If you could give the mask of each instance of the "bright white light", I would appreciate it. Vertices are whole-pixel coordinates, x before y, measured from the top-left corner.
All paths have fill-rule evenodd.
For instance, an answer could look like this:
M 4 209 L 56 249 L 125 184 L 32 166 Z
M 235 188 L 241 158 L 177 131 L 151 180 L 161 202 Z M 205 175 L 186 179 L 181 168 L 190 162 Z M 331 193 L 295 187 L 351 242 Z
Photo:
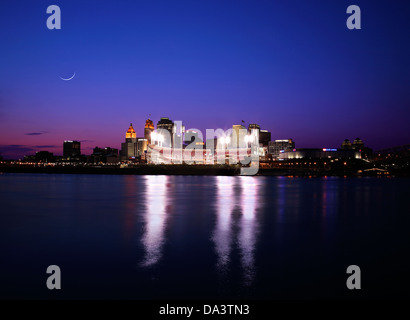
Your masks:
M 225 139 L 226 138 L 222 137 L 220 139 L 221 144 L 224 144 L 225 143 Z
M 225 140 L 226 144 L 229 144 L 230 142 L 230 137 L 226 137 Z

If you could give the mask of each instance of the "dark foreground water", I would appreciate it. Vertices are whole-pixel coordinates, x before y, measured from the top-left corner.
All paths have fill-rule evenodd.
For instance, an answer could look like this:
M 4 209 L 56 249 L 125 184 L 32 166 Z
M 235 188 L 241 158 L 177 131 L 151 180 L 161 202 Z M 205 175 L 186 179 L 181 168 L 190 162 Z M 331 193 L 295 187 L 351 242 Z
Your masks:
M 301 298 L 410 298 L 410 192 L 408 179 L 341 178 L 229 177 L 190 176 L 142 176 L 3 174 L 0 178 L 0 298 L 131 298 L 135 299 L 224 298 L 280 299 Z M 347 267 L 354 264 L 361 268 L 362 290 L 351 291 L 346 288 Z M 46 286 L 48 265 L 59 265 L 62 273 L 62 289 L 50 291 Z

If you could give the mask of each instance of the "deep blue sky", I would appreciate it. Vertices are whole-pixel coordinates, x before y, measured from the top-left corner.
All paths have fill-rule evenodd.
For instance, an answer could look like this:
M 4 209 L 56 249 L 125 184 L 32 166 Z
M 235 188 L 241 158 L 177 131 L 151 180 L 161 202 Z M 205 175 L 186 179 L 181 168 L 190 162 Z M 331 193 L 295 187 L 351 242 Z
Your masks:
M 48 150 L 61 155 L 63 139 L 83 140 L 83 152 L 88 155 L 94 146 L 118 148 L 131 121 L 139 136 L 143 136 L 143 124 L 150 113 L 155 123 L 163 116 L 183 121 L 187 128 L 227 128 L 244 120 L 248 123 L 257 123 L 272 132 L 272 139 L 294 138 L 297 147 L 338 147 L 344 139 L 362 138 L 366 145 L 376 149 L 409 143 L 410 95 L 410 1 L 250 1 L 207 0 L 61 1 L 9 1 L 0 2 L 0 152 L 6 157 L 15 157 L 41 150 Z M 346 26 L 346 8 L 351 4 L 359 5 L 362 12 L 362 30 L 348 30 Z M 52 4 L 60 5 L 62 15 L 62 30 L 48 30 L 46 8 Z M 75 71 L 77 76 L 68 83 L 58 78 L 71 76 Z

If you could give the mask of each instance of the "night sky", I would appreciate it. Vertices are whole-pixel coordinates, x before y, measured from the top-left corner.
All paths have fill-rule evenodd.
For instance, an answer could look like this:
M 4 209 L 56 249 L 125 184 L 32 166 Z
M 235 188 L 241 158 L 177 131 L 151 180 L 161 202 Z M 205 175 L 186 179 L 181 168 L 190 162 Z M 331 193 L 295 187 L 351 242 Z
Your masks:
M 83 154 L 90 154 L 94 146 L 119 148 L 131 121 L 139 136 L 143 136 L 143 126 L 150 113 L 155 124 L 162 116 L 183 121 L 187 129 L 228 128 L 241 122 L 256 123 L 272 132 L 272 139 L 294 138 L 297 147 L 339 147 L 343 140 L 359 137 L 371 148 L 377 149 L 410 143 L 410 1 L 253 1 L 204 0 L 62 1 L 8 1 L 0 1 L 0 152 L 4 158 L 16 158 L 45 149 L 61 156 L 63 140 L 81 140 Z M 362 15 L 362 30 L 349 30 L 346 26 L 346 8 L 352 4 L 360 5 Z M 47 7 L 53 4 L 61 6 L 62 30 L 47 30 Z M 63 81 L 59 77 L 70 77 L 75 71 L 76 75 L 71 81 Z

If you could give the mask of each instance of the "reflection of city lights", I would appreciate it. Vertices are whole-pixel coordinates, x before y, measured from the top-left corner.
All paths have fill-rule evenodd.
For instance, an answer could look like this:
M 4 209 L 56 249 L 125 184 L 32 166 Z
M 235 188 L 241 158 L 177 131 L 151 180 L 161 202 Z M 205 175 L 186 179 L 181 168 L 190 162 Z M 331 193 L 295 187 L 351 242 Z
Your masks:
M 231 246 L 233 241 L 231 233 L 232 229 L 231 222 L 232 224 L 232 210 L 234 205 L 233 198 L 233 191 L 232 184 L 234 179 L 231 177 L 216 177 L 218 194 L 216 206 L 217 210 L 217 217 L 213 239 L 218 257 L 217 267 L 220 272 L 226 272 L 230 260 Z
M 242 263 L 244 270 L 244 284 L 249 285 L 252 283 L 254 275 L 254 253 L 256 244 L 258 224 L 256 214 L 258 207 L 258 192 L 259 186 L 255 180 L 251 180 L 246 177 L 241 177 L 240 181 L 242 189 L 241 206 L 242 215 L 240 231 L 238 235 L 238 242 L 242 255 Z
M 166 214 L 167 198 L 167 192 L 166 188 L 167 182 L 167 176 L 146 176 L 145 183 L 147 192 L 145 196 L 146 210 L 144 218 L 145 226 L 145 231 L 141 239 L 145 250 L 145 256 L 142 265 L 146 267 L 154 265 L 162 258 L 162 252 L 165 241 L 165 228 L 167 216 Z

